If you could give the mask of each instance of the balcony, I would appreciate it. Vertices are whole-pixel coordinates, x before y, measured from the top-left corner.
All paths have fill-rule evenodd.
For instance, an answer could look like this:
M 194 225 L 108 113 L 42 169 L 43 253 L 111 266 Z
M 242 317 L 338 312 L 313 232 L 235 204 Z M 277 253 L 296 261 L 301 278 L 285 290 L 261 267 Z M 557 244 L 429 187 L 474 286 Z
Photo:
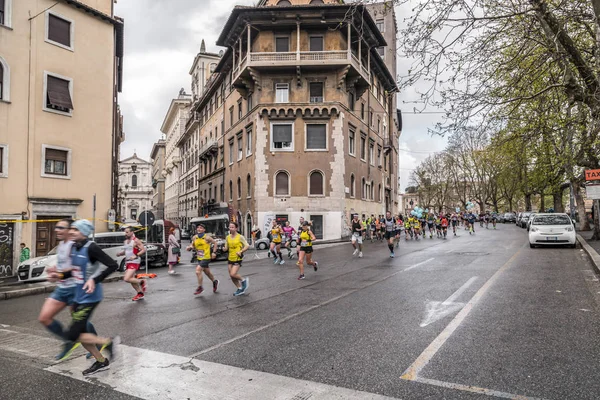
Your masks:
M 264 71 L 273 72 L 284 70 L 293 70 L 296 75 L 300 75 L 302 70 L 342 69 L 343 73 L 341 79 L 345 79 L 349 86 L 355 85 L 360 89 L 367 89 L 370 84 L 370 69 L 360 61 L 358 57 L 346 50 L 339 51 L 311 51 L 289 52 L 257 52 L 245 53 L 241 59 L 235 63 L 233 70 L 233 78 L 234 86 L 241 92 L 255 90 L 252 86 L 258 84 L 258 74 Z
M 199 152 L 199 156 L 200 160 L 204 160 L 210 157 L 211 156 L 213 157 L 218 154 L 218 142 L 217 138 L 210 138 L 201 146 L 200 147 Z

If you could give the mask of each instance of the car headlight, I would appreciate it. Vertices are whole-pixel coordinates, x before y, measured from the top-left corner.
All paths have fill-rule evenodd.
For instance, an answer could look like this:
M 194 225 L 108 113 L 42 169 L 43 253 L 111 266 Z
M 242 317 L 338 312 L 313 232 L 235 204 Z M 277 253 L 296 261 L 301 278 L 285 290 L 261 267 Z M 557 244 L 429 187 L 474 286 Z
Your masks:
M 538 230 L 539 229 L 535 227 L 531 227 L 530 230 L 532 232 L 537 232 Z
M 31 263 L 31 267 L 37 267 L 43 264 L 43 262 L 47 259 L 40 259 L 42 260 L 38 260 Z
M 565 227 L 566 231 L 571 232 L 573 231 L 573 227 L 567 227 L 566 229 Z

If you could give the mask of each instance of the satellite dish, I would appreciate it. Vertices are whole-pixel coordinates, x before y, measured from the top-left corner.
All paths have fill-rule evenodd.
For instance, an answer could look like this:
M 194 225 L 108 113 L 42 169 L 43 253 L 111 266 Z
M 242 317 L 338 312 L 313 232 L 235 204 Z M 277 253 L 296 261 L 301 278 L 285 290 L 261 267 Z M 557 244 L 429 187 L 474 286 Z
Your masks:
M 224 53 L 224 51 L 222 50 L 219 51 L 219 56 L 222 57 L 223 57 Z

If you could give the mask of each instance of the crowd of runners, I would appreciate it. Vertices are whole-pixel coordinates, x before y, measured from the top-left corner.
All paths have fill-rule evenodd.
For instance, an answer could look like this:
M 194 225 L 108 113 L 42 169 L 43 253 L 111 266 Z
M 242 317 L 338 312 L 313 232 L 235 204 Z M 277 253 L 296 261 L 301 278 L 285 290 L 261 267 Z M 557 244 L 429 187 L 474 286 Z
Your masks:
M 57 356 L 57 360 L 67 359 L 80 344 L 88 351 L 87 358 L 94 357 L 95 361 L 83 374 L 89 375 L 109 368 L 109 359 L 101 353 L 106 350 L 112 360 L 116 357 L 119 337 L 108 338 L 100 337 L 90 319 L 92 313 L 103 299 L 102 281 L 119 267 L 117 263 L 89 238 L 94 228 L 90 221 L 65 219 L 58 222 L 55 227 L 56 236 L 60 240 L 57 253 L 57 265 L 48 269 L 49 280 L 57 282 L 56 290 L 45 301 L 38 320 L 51 332 L 63 341 L 63 348 Z M 363 257 L 363 241 L 386 241 L 392 259 L 403 235 L 406 241 L 430 238 L 446 239 L 450 228 L 455 236 L 458 229 L 463 228 L 474 234 L 477 220 L 483 226 L 496 228 L 497 214 L 488 212 L 477 215 L 469 211 L 446 214 L 429 212 L 421 215 L 394 216 L 389 212 L 384 216 L 361 218 L 356 213 L 350 221 L 353 256 Z M 305 280 L 305 265 L 317 272 L 319 265 L 313 258 L 316 238 L 310 222 L 300 218 L 298 229 L 293 228 L 288 220 L 283 227 L 275 220 L 268 234 L 271 241 L 269 252 L 273 256 L 274 264 L 281 265 L 285 264 L 282 249 L 287 250 L 289 260 L 297 256 L 298 280 Z M 206 230 L 205 225 L 199 224 L 187 250 L 193 251 L 196 268 L 197 285 L 194 295 L 201 295 L 204 291 L 203 281 L 205 276 L 209 279 L 214 293 L 219 290 L 219 281 L 210 270 L 210 263 L 216 259 L 218 242 Z M 247 294 L 250 280 L 240 273 L 245 253 L 250 249 L 250 245 L 244 236 L 238 232 L 238 224 L 232 221 L 222 249 L 227 255 L 229 276 L 235 288 L 234 297 Z M 136 237 L 133 228 L 126 228 L 123 250 L 119 255 L 124 256 L 126 269 L 124 281 L 130 284 L 135 292 L 133 302 L 144 299 L 147 288 L 147 281 L 138 277 L 142 257 L 146 251 L 144 243 Z M 54 317 L 68 306 L 71 312 L 72 320 L 70 327 L 66 328 Z M 169 248 L 169 274 L 175 273 L 170 258 L 176 252 Z M 295 234 L 297 242 L 296 248 L 291 249 Z

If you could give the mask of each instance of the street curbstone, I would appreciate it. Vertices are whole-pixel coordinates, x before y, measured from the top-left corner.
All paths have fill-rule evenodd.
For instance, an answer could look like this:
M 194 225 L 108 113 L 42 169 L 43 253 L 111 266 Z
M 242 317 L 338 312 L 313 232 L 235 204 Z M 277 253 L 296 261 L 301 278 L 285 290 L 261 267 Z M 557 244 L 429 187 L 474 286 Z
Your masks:
M 600 274 L 600 254 L 590 246 L 587 242 L 581 235 L 577 234 L 577 239 L 592 262 L 596 274 Z

